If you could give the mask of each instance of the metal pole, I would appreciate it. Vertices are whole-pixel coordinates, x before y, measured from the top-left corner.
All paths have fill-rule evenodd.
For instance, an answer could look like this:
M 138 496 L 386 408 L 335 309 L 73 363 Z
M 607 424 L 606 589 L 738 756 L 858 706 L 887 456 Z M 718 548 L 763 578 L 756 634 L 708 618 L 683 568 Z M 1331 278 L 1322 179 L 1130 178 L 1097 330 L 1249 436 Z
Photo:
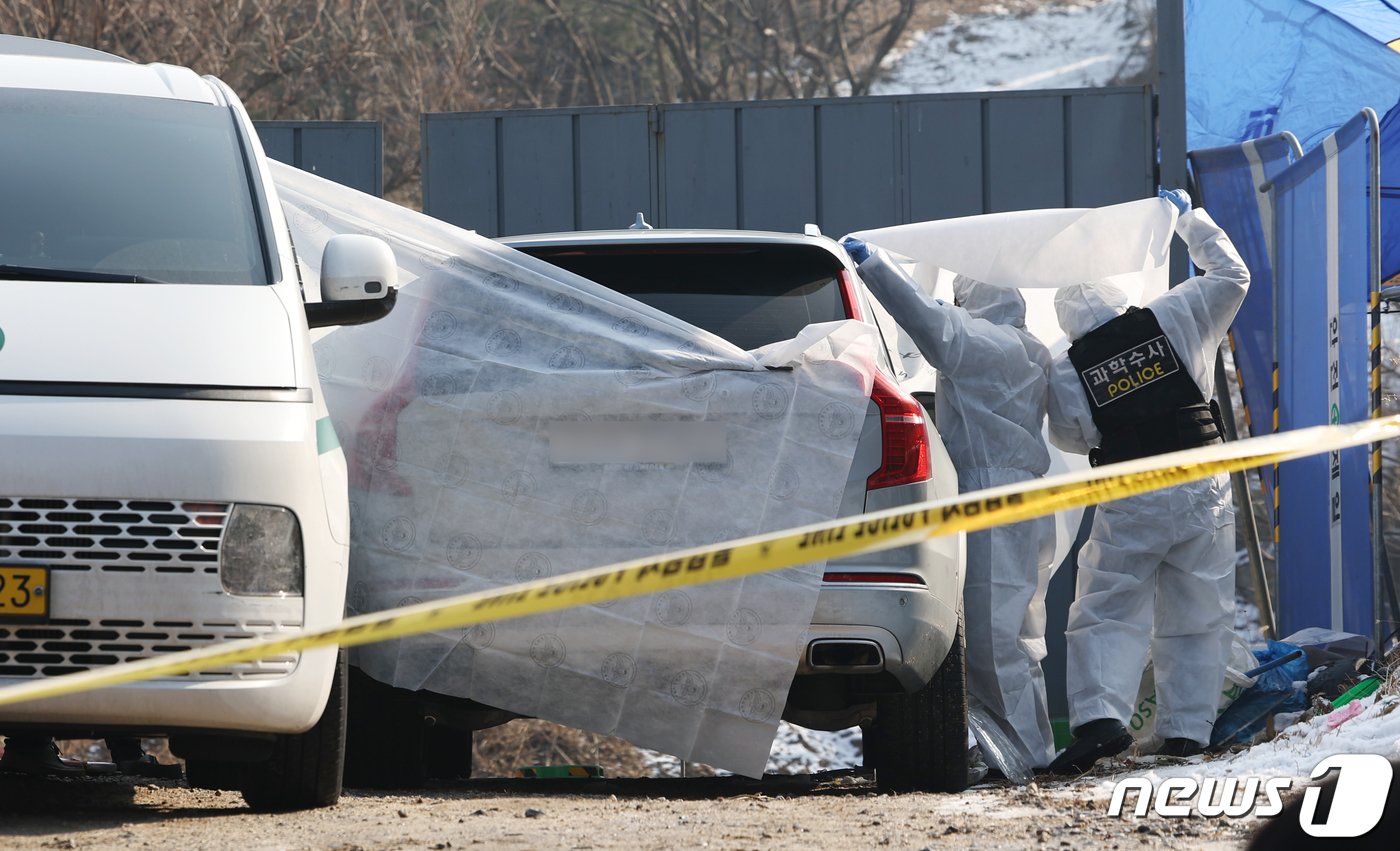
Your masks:
M 1254 511 L 1249 482 L 1245 472 L 1238 471 L 1230 475 L 1236 508 L 1237 527 L 1243 536 L 1253 579 L 1256 606 L 1260 609 L 1261 627 L 1267 638 L 1273 639 L 1278 637 L 1271 593 L 1263 561 L 1257 521 Z M 1238 439 L 1233 402 L 1222 357 L 1217 356 L 1215 369 L 1216 398 L 1221 410 L 1226 439 L 1232 441 Z
M 1156 41 L 1158 106 L 1159 184 L 1166 189 L 1187 188 L 1186 168 L 1187 137 L 1186 128 L 1185 44 L 1183 0 L 1157 0 L 1157 37 Z M 1173 245 L 1170 279 L 1174 282 L 1184 280 L 1189 276 L 1187 253 L 1178 245 Z
M 1369 257 L 1370 298 L 1369 325 L 1371 400 L 1371 419 L 1382 416 L 1380 303 L 1382 267 L 1381 195 L 1380 130 L 1378 116 L 1368 107 L 1364 111 L 1367 116 L 1369 133 L 1368 152 L 1370 158 L 1368 223 L 1370 232 Z M 1383 477 L 1382 452 L 1379 443 L 1369 446 L 1371 467 L 1370 508 L 1373 592 L 1372 601 L 1372 632 L 1378 651 L 1382 651 L 1389 625 L 1384 623 L 1386 592 L 1394 594 L 1393 582 L 1382 581 L 1391 578 L 1385 551 L 1382 525 Z

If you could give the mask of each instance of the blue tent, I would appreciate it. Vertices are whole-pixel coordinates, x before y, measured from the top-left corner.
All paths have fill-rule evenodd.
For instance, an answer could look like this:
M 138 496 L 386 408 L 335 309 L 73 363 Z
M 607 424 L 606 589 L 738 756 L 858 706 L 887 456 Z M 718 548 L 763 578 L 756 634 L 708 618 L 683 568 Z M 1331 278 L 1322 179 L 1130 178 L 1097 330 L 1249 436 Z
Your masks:
M 1400 88 L 1400 0 L 1185 0 L 1187 125 L 1189 149 L 1218 148 L 1288 130 L 1307 151 L 1367 106 L 1384 116 L 1381 123 L 1382 281 L 1400 275 Z
M 1296 135 L 1306 151 L 1367 106 L 1381 114 L 1396 101 L 1400 86 L 1400 0 L 1185 0 L 1188 148 L 1197 149 L 1224 146 L 1286 130 Z

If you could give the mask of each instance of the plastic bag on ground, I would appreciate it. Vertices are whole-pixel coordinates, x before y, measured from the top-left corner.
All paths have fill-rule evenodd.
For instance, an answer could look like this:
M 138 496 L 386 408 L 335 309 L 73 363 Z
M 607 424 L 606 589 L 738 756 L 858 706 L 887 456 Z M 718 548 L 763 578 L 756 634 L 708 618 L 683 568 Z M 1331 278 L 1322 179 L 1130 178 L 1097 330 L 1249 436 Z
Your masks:
M 1030 759 L 1011 736 L 1001 729 L 999 720 L 982 705 L 970 702 L 968 709 L 968 721 L 970 730 L 975 737 L 987 765 L 998 770 L 1008 779 L 1019 785 L 1029 784 L 1033 778 L 1033 769 Z
M 1273 714 L 1305 709 L 1307 703 L 1305 685 L 1309 670 L 1306 656 L 1300 656 L 1259 674 L 1254 683 L 1217 719 L 1210 743 L 1212 747 L 1235 743 L 1246 743 L 1263 729 Z M 1271 640 L 1267 645 L 1252 651 L 1259 665 L 1277 661 L 1301 649 L 1295 645 Z
M 1317 627 L 1309 627 L 1282 638 L 1282 641 L 1302 648 L 1307 655 L 1309 668 L 1316 668 L 1326 663 L 1340 659 L 1354 659 L 1372 656 L 1373 644 L 1371 637 Z

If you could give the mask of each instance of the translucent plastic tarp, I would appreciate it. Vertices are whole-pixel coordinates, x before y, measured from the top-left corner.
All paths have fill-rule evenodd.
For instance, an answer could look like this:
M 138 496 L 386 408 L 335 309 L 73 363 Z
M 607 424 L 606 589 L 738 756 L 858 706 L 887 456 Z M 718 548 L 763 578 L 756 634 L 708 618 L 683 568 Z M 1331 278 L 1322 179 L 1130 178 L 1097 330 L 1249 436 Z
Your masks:
M 318 370 L 351 473 L 352 542 L 348 609 L 369 612 L 835 517 L 867 409 L 874 360 L 872 327 L 855 321 L 808 327 L 798 340 L 752 353 L 599 285 L 458 228 L 290 168 L 276 167 L 275 175 L 299 253 L 313 270 L 305 290 L 315 293 L 320 253 L 332 234 L 363 232 L 385 239 L 396 253 L 402 288 L 392 315 L 372 324 L 333 330 L 315 343 Z M 752 776 L 761 775 L 813 613 L 821 576 L 820 564 L 775 573 L 361 647 L 353 661 L 381 683 L 444 694 L 627 739 L 640 745 Z
M 1027 303 L 1026 328 L 1045 342 L 1053 356 L 1069 347 L 1053 310 L 1055 287 L 1107 278 L 1120 286 L 1137 305 L 1167 290 L 1169 250 L 1177 214 L 1171 203 L 1155 198 L 1098 208 L 1033 210 L 931 221 L 858 232 L 854 235 L 901 257 L 910 275 L 927 294 L 952 302 L 952 280 L 959 275 L 996 285 L 1019 287 Z M 916 317 L 891 317 L 881 309 L 876 311 L 887 340 L 896 340 L 901 359 L 901 384 L 911 391 L 934 390 L 936 373 L 922 358 L 912 340 L 897 326 L 918 321 Z M 1082 509 L 1056 515 L 1057 539 L 1053 565 L 1062 563 L 1077 534 Z M 1049 475 L 1088 467 L 1085 457 L 1064 454 L 1049 445 L 1051 460 Z

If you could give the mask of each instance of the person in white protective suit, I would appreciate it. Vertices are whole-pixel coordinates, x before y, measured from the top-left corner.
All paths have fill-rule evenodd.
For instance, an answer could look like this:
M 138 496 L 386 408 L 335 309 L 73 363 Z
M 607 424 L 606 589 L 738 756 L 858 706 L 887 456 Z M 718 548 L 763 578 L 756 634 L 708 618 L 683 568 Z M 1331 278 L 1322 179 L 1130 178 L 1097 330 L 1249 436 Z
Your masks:
M 1084 773 L 1097 759 L 1123 752 L 1133 741 L 1126 728 L 1150 650 L 1154 665 L 1158 733 L 1165 739 L 1161 753 L 1183 757 L 1201 752 L 1210 739 L 1231 640 L 1234 593 L 1235 538 L 1229 477 L 1223 475 L 1106 503 L 1097 507 L 1089 537 L 1079 553 L 1077 587 L 1067 626 L 1067 690 L 1074 741 L 1049 767 L 1054 773 Z M 1213 369 L 1218 349 L 1246 294 L 1250 274 L 1225 233 L 1180 190 L 1159 193 L 1182 211 L 1176 227 L 1201 273 L 1136 309 L 1118 287 L 1104 281 L 1061 288 L 1054 299 L 1058 318 L 1072 345 L 1052 367 L 1048 406 L 1051 442 L 1065 451 L 1087 453 L 1095 466 L 1221 442 L 1219 415 L 1213 404 Z
M 842 242 L 857 263 L 860 276 L 938 372 L 935 412 L 938 428 L 958 474 L 961 493 L 1043 477 L 1049 466 L 1049 455 L 1042 435 L 1050 355 L 1044 343 L 1024 329 L 1026 304 L 1019 291 L 959 277 L 954 283 L 955 305 L 926 297 L 885 253 L 851 237 Z M 967 535 L 964 604 L 968 692 L 972 701 L 986 708 L 999 728 L 1021 749 L 1025 769 L 1046 767 L 1054 752 L 1040 661 L 1045 657 L 1044 590 L 1055 546 L 1054 518 L 1044 517 Z

